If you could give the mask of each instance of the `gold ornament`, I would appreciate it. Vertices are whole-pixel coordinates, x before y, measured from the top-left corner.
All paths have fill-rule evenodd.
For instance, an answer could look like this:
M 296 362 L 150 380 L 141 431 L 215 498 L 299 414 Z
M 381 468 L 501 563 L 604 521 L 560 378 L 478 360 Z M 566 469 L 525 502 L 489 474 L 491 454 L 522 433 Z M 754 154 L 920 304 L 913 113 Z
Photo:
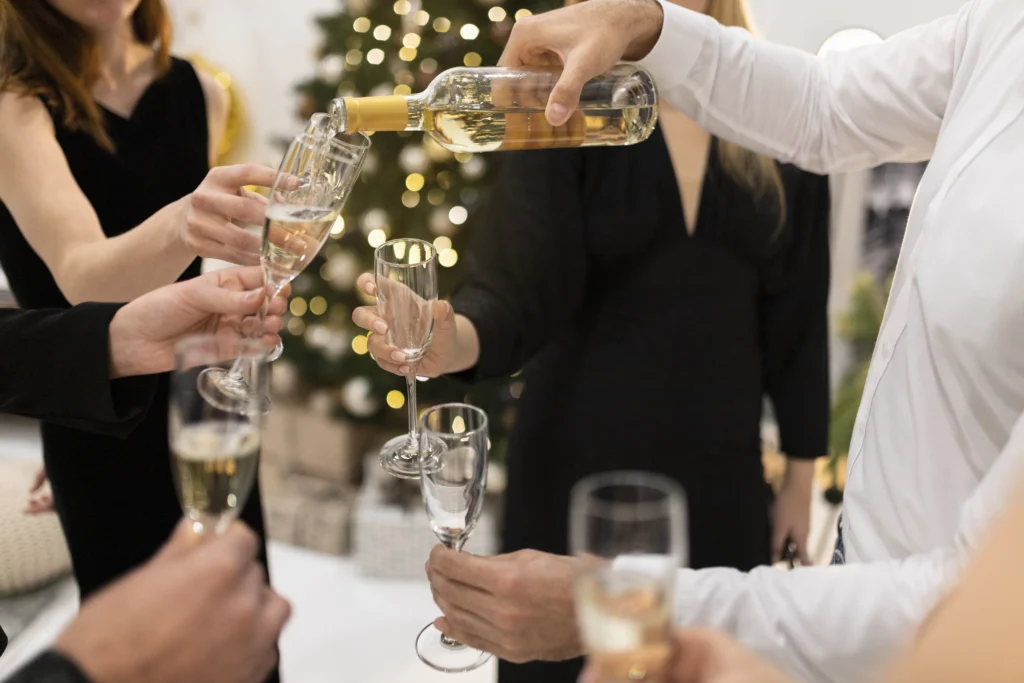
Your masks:
M 245 114 L 241 99 L 234 85 L 232 75 L 214 65 L 199 55 L 192 55 L 188 58 L 195 68 L 212 76 L 219 86 L 224 89 L 228 96 L 229 100 L 228 114 L 224 133 L 218 151 L 217 163 L 222 163 L 233 149 L 244 129 L 245 123 Z

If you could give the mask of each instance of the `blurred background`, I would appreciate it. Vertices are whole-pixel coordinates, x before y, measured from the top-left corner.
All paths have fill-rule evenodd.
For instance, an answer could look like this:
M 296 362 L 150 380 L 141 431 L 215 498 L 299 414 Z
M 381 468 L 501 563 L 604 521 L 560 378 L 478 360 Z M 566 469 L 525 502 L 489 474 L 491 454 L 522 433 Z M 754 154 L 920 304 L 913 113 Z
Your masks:
M 435 541 L 426 524 L 417 487 L 386 478 L 375 463 L 378 445 L 405 429 L 404 380 L 382 373 L 367 354 L 367 339 L 349 322 L 352 308 L 363 303 L 352 287 L 359 273 L 371 269 L 373 248 L 395 234 L 433 241 L 440 254 L 442 295 L 449 293 L 459 278 L 460 256 L 474 233 L 493 177 L 493 157 L 451 154 L 420 134 L 375 135 L 373 150 L 343 218 L 316 263 L 296 280 L 285 331 L 285 355 L 274 367 L 275 407 L 264 442 L 262 468 L 274 583 L 297 607 L 282 644 L 284 677 L 296 683 L 366 679 L 380 682 L 444 680 L 418 663 L 412 645 L 417 632 L 437 612 L 422 576 L 424 559 Z M 258 3 L 235 0 L 168 0 L 175 24 L 174 51 L 214 75 L 232 98 L 230 132 L 221 153 L 224 162 L 255 161 L 276 167 L 284 141 L 338 94 L 406 94 L 419 91 L 444 68 L 493 64 L 516 18 L 554 6 L 537 0 L 309 0 Z M 910 164 L 833 178 L 831 315 L 833 392 L 832 451 L 820 462 L 812 517 L 811 549 L 817 562 L 828 561 L 842 491 L 845 453 L 908 212 L 923 166 Z M 13 642 L 0 662 L 0 681 L 52 638 L 77 606 L 67 555 L 55 516 L 28 518 L 21 514 L 28 485 L 41 460 L 38 430 L 31 422 L 0 417 L 0 620 Z M 811 52 L 850 49 L 957 9 L 961 0 L 749 0 L 763 37 Z M 467 550 L 485 554 L 496 549 L 504 444 L 524 385 L 515 375 L 506 381 L 474 386 L 468 398 L 491 415 L 493 448 L 488 510 Z M 420 406 L 467 397 L 465 387 L 447 379 L 420 383 Z M 769 409 L 764 424 L 766 477 L 776 479 L 781 471 Z M 493 664 L 461 678 L 474 681 L 493 680 Z M 0 273 L 0 305 L 14 305 Z

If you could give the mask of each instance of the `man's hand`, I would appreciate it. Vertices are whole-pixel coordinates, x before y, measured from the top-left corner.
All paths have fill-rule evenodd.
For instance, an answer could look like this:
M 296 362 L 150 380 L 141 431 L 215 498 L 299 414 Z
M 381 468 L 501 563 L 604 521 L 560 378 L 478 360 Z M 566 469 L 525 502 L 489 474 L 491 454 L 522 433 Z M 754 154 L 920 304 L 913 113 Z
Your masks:
M 582 651 L 576 625 L 573 594 L 575 559 L 527 550 L 494 557 L 479 557 L 437 546 L 431 553 L 427 569 L 435 602 L 445 615 L 434 623 L 446 635 L 466 644 L 491 653 L 507 661 L 519 663 L 536 660 L 557 661 L 579 656 Z
M 127 304 L 117 312 L 110 324 L 111 378 L 164 372 L 175 368 L 175 345 L 184 337 L 196 334 L 232 335 L 255 334 L 257 322 L 252 316 L 258 312 L 266 297 L 261 267 L 256 266 L 215 271 L 193 279 L 154 290 Z M 288 289 L 269 303 L 262 329 L 262 340 L 269 350 L 277 345 Z
M 682 629 L 673 634 L 673 656 L 662 683 L 792 683 L 788 678 L 728 637 L 718 631 Z M 580 679 L 580 683 L 604 683 L 593 667 L 587 666 Z
M 522 19 L 515 24 L 499 63 L 503 67 L 536 66 L 562 66 L 562 73 L 548 100 L 546 111 L 548 122 L 553 126 L 561 126 L 567 122 L 578 104 L 583 85 L 591 79 L 609 70 L 622 59 L 637 60 L 650 52 L 660 35 L 663 18 L 661 6 L 654 0 L 588 0 L 571 6 Z
M 220 536 L 205 539 L 195 536 L 184 521 L 166 546 L 150 562 L 87 601 L 77 617 L 57 641 L 55 648 L 76 663 L 94 683 L 259 683 L 277 663 L 276 641 L 290 614 L 290 605 L 267 586 L 261 566 L 255 562 L 258 546 L 255 535 L 239 523 Z
M 793 544 L 796 552 L 795 559 L 804 565 L 810 565 L 807 549 L 807 539 L 809 532 L 812 483 L 814 474 L 814 460 L 806 460 L 788 459 L 784 481 L 776 497 L 773 514 L 772 551 L 773 561 L 781 561 L 787 537 Z

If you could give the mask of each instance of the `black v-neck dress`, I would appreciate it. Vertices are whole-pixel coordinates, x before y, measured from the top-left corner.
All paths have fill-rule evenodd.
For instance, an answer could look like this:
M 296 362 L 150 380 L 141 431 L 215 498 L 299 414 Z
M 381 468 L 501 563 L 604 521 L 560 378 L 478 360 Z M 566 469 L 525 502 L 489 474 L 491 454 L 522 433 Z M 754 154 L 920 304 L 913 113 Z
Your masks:
M 167 430 L 168 376 L 163 375 L 146 416 L 128 438 L 122 440 L 44 423 L 42 429 L 45 463 L 83 599 L 146 560 L 166 541 L 182 514 L 173 484 Z M 108 131 L 118 150 L 113 155 L 103 150 L 86 134 L 64 128 L 59 116 L 54 116 L 55 133 L 76 181 L 96 211 L 106 235 L 115 236 L 134 228 L 165 206 L 194 191 L 208 172 L 208 122 L 204 94 L 196 73 L 188 62 L 174 59 L 171 69 L 147 89 L 128 119 L 103 109 Z M 20 307 L 30 309 L 69 307 L 43 260 L 29 246 L 7 208 L 0 204 L 0 263 Z M 241 517 L 262 537 L 263 523 L 259 491 L 256 486 Z M 180 279 L 194 278 L 201 272 L 198 258 L 185 270 Z
M 773 201 L 756 201 L 721 169 L 717 142 L 712 140 L 697 223 L 689 235 L 671 158 L 661 131 L 634 147 L 521 153 L 504 156 L 489 215 L 469 256 L 469 275 L 453 300 L 455 310 L 471 318 L 480 336 L 479 365 L 464 375 L 470 379 L 504 376 L 522 369 L 525 382 L 510 443 L 503 545 L 506 552 L 527 548 L 566 554 L 570 489 L 584 476 L 606 470 L 649 470 L 681 481 L 688 498 L 690 567 L 724 566 L 747 570 L 770 561 L 769 493 L 761 465 L 760 424 L 764 395 L 771 397 L 781 432 L 782 448 L 792 458 L 815 458 L 827 451 L 829 395 L 826 305 L 829 286 L 829 179 L 780 165 L 789 204 L 783 224 Z M 555 664 L 499 665 L 501 683 L 573 683 L 579 671 L 579 661 Z

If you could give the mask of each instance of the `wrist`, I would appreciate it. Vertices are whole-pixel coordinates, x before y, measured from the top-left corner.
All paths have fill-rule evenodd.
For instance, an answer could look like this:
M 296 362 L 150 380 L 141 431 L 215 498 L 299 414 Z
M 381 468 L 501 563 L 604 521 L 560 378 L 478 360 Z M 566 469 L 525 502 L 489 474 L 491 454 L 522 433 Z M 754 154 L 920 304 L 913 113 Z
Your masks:
M 813 481 L 815 469 L 815 460 L 788 458 L 787 461 L 785 475 L 783 481 L 783 487 L 799 490 L 805 490 L 809 493 Z
M 479 361 L 480 349 L 479 337 L 475 326 L 471 320 L 464 315 L 455 313 L 453 308 L 450 315 L 454 315 L 452 352 L 446 363 L 445 374 L 461 372 L 475 367 Z
M 110 372 L 110 379 L 117 379 L 139 374 L 138 365 L 133 353 L 126 324 L 124 320 L 123 307 L 112 318 L 108 328 L 108 341 Z
M 664 12 L 659 0 L 628 0 L 627 5 L 628 17 L 627 24 L 630 28 L 630 39 L 623 57 L 626 61 L 637 61 L 647 56 L 653 49 L 661 35 L 664 19 Z

